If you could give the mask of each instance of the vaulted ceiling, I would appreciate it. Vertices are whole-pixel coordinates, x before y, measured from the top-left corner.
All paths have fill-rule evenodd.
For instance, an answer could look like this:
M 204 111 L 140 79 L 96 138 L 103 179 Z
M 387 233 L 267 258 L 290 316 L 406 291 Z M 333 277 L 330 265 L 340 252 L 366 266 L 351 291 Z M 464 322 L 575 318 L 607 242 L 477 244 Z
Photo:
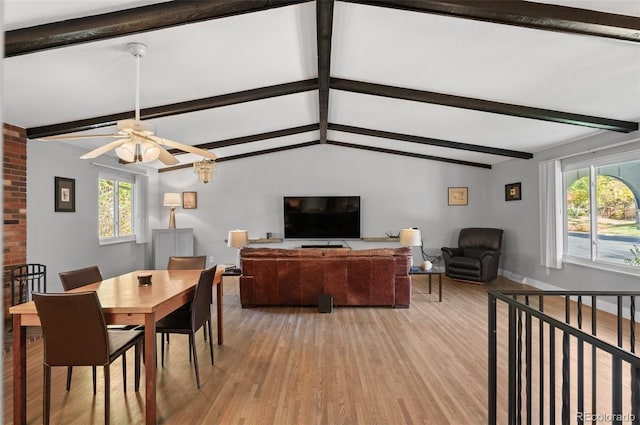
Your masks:
M 487 168 L 510 158 L 530 159 L 535 152 L 605 131 L 634 132 L 640 120 L 640 2 L 636 0 L 550 0 L 545 2 L 442 0 L 389 0 L 307 1 L 285 0 L 141 1 L 108 0 L 78 1 L 8 0 L 4 1 L 5 57 L 2 63 L 2 104 L 4 121 L 26 128 L 29 139 L 68 133 L 89 134 L 116 133 L 115 121 L 132 117 L 135 99 L 135 61 L 125 47 L 130 42 L 146 43 L 148 50 L 141 63 L 141 118 L 154 124 L 158 136 L 211 150 L 223 161 L 322 144 Z M 87 139 L 67 142 L 91 150 L 110 139 Z M 175 151 L 183 167 L 200 158 Z

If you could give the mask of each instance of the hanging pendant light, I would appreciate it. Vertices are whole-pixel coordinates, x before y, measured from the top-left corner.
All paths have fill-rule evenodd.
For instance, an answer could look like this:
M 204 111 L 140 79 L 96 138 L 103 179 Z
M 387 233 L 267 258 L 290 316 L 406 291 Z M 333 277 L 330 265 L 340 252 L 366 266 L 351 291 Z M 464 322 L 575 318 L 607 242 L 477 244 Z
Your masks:
M 214 161 L 203 158 L 202 160 L 194 162 L 194 171 L 198 176 L 199 181 L 206 184 L 212 180 L 215 167 Z

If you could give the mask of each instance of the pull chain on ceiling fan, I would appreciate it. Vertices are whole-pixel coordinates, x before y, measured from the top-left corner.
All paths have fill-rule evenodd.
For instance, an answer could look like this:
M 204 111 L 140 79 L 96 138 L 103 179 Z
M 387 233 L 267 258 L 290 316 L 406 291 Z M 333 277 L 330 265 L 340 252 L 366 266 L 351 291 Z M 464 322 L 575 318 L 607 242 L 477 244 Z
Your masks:
M 90 159 L 101 155 L 111 150 L 115 150 L 116 154 L 123 160 L 129 162 L 150 162 L 158 159 L 166 165 L 174 165 L 180 162 L 163 147 L 173 148 L 205 157 L 214 160 L 218 157 L 214 154 L 205 150 L 159 137 L 154 135 L 154 129 L 151 124 L 141 121 L 140 116 L 140 69 L 141 59 L 147 51 L 146 45 L 139 43 L 129 43 L 127 47 L 129 51 L 136 59 L 136 81 L 135 104 L 135 118 L 117 121 L 117 134 L 76 136 L 66 135 L 46 137 L 41 140 L 61 140 L 110 137 L 120 139 L 102 146 L 81 156 L 80 159 Z

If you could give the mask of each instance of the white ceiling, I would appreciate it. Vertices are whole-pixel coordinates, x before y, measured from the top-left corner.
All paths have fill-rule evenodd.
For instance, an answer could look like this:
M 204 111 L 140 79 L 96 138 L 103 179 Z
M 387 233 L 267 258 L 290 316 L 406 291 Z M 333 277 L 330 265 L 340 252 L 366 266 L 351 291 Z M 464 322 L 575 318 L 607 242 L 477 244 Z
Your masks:
M 453 17 L 335 1 L 330 62 L 330 77 L 634 122 L 640 121 L 640 42 L 621 41 L 608 38 L 540 30 Z M 143 109 L 253 89 L 319 78 L 315 1 L 266 10 L 4 58 L 2 65 L 2 102 L 4 121 L 26 129 L 131 111 L 135 104 L 135 59 L 125 50 L 128 42 L 140 42 L 149 46 L 141 66 L 141 105 Z M 329 93 L 328 123 L 533 153 L 604 130 L 332 89 Z M 186 144 L 195 145 L 319 123 L 319 90 L 304 92 L 153 119 L 157 135 Z M 4 30 L 13 30 L 68 19 L 111 12 L 161 2 L 129 1 L 4 0 Z M 327 140 L 464 161 L 495 164 L 508 157 L 328 130 Z M 307 131 L 300 134 L 212 149 L 221 158 L 319 140 L 319 131 Z M 548 3 L 640 17 L 640 0 L 555 0 Z M 69 142 L 89 150 L 110 141 L 104 138 Z M 88 131 L 100 134 L 115 133 L 115 126 Z M 177 155 L 183 164 L 195 160 L 194 155 Z

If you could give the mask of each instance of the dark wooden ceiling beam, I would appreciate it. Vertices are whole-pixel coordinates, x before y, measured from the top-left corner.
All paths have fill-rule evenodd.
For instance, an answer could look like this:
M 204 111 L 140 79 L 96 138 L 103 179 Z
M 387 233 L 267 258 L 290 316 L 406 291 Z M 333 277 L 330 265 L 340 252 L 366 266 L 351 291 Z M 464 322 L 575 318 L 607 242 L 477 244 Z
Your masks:
M 320 134 L 320 143 L 326 143 L 327 134 L 329 99 L 330 65 L 333 18 L 334 0 L 316 0 L 317 32 L 318 79 L 319 95 L 319 112 Z
M 256 134 L 207 143 L 195 145 L 195 147 L 202 149 L 209 150 L 231 146 L 248 143 L 261 141 L 281 137 L 315 131 L 319 130 L 319 123 L 307 125 Z M 176 149 L 172 149 L 168 151 L 174 155 L 184 154 L 189 153 Z
M 491 101 L 481 99 L 458 96 L 426 91 L 357 81 L 337 78 L 331 78 L 329 88 L 358 93 L 440 105 L 519 117 L 559 123 L 575 125 L 627 133 L 638 130 L 638 123 L 552 110 Z
M 141 119 L 151 119 L 164 117 L 247 102 L 314 90 L 318 88 L 316 79 L 309 79 L 296 82 L 276 85 L 216 96 L 145 109 L 141 109 Z M 120 120 L 134 117 L 134 110 L 115 114 L 44 126 L 27 128 L 27 137 L 31 139 L 83 131 L 113 125 Z
M 640 18 L 636 17 L 556 5 L 515 0 L 358 0 L 342 0 L 348 2 L 399 9 L 417 12 L 430 13 L 537 29 L 618 39 L 635 42 L 640 42 Z
M 356 144 L 328 140 L 326 144 L 370 151 L 381 153 L 390 154 L 422 159 L 449 163 L 468 166 L 488 169 L 492 168 L 490 164 L 479 163 L 434 156 L 396 150 Z
M 222 157 L 215 160 L 216 163 L 240 159 L 261 155 L 272 153 L 279 152 L 312 146 L 321 144 L 319 140 L 313 141 L 267 149 L 254 151 L 241 154 L 226 156 L 228 157 Z M 177 166 L 165 167 L 158 170 L 159 173 L 194 167 L 192 162 L 188 164 L 182 164 Z
M 271 9 L 306 2 L 310 0 L 209 0 L 207 1 L 171 1 L 97 15 L 73 19 L 5 32 L 5 57 L 9 57 L 76 44 L 156 30 L 181 25 Z
M 381 138 L 441 147 L 482 153 L 524 159 L 529 159 L 533 158 L 533 154 L 525 152 L 496 148 L 444 140 L 390 132 L 345 125 L 329 123 L 328 128 L 332 130 Z

